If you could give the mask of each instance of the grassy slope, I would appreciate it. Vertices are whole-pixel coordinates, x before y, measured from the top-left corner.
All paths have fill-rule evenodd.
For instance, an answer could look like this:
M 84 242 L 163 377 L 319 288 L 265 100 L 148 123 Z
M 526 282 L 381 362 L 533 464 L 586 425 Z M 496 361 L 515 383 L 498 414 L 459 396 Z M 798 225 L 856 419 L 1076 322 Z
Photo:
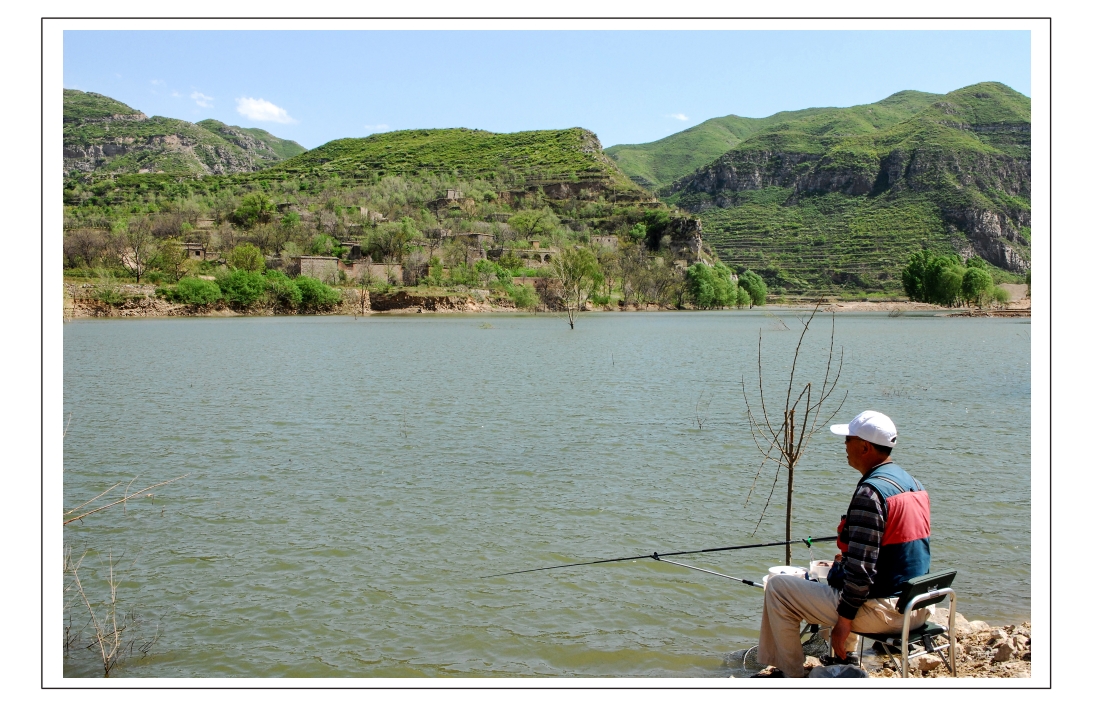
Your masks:
M 600 153 L 593 134 L 580 128 L 534 131 L 502 134 L 459 128 L 455 129 L 413 130 L 384 133 L 364 138 L 350 138 L 333 141 L 252 176 L 326 175 L 346 178 L 433 173 L 492 178 L 511 176 L 517 181 L 582 180 L 607 181 L 622 189 L 638 189 L 615 164 Z
M 914 91 L 903 91 L 876 103 L 846 108 L 818 108 L 781 112 L 765 118 L 745 118 L 733 115 L 709 120 L 692 128 L 651 143 L 632 145 L 616 145 L 604 151 L 618 162 L 622 170 L 637 181 L 656 189 L 667 185 L 716 159 L 755 135 L 765 136 L 772 144 L 789 151 L 821 151 L 824 145 L 850 135 L 869 134 L 893 125 L 927 107 L 939 95 Z
M 229 126 L 219 121 L 213 119 L 201 120 L 196 124 L 214 133 L 219 133 L 221 129 L 225 128 L 245 133 L 266 144 L 270 151 L 276 156 L 276 160 L 270 162 L 289 159 L 307 151 L 304 147 L 294 141 L 279 138 L 260 128 L 249 128 L 237 126 Z
M 99 120 L 112 117 L 116 115 L 141 115 L 140 111 L 135 110 L 121 102 L 100 94 L 70 89 L 64 89 L 63 118 L 65 124 L 94 120 Z

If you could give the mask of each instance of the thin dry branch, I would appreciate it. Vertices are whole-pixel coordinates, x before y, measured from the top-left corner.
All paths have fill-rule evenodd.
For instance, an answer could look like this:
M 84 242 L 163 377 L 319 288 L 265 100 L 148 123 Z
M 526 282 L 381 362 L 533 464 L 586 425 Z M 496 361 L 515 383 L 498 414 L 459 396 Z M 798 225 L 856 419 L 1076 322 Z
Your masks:
M 787 469 L 786 540 L 791 541 L 794 471 L 818 426 L 826 403 L 834 392 L 841 376 L 844 358 L 843 349 L 833 377 L 834 339 L 834 312 L 824 378 L 815 402 L 813 395 L 816 386 L 811 381 L 796 390 L 795 383 L 804 340 L 822 303 L 817 302 L 808 316 L 798 316 L 803 326 L 792 357 L 783 408 L 783 420 L 776 428 L 766 407 L 766 396 L 763 386 L 762 343 L 762 328 L 759 334 L 757 349 L 757 365 L 760 415 L 755 414 L 742 378 L 742 394 L 745 401 L 750 431 L 763 460 L 757 470 L 745 501 L 746 506 L 766 465 L 770 461 L 776 465 L 775 475 L 755 530 L 755 534 L 766 515 L 783 468 Z M 843 399 L 825 422 L 830 421 L 840 409 L 848 396 L 845 392 Z M 788 542 L 786 550 L 786 562 L 791 561 L 791 550 Z
M 65 517 L 69 515 L 106 494 L 122 483 L 120 481 L 98 495 L 71 509 L 64 514 Z
M 64 525 L 77 521 L 90 515 L 111 507 L 125 502 L 129 499 L 136 497 L 149 490 L 161 486 L 166 485 L 187 477 L 189 473 L 167 481 L 154 484 L 131 494 L 127 493 L 123 498 L 80 515 L 64 521 Z

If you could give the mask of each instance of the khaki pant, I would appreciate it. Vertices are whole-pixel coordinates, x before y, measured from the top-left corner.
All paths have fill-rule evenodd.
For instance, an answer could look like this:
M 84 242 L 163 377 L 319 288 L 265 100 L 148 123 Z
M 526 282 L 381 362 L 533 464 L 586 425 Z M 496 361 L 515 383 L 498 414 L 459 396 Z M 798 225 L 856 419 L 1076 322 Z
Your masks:
M 804 656 L 800 639 L 801 622 L 831 627 L 837 623 L 838 615 L 839 591 L 825 583 L 814 582 L 791 576 L 777 575 L 770 578 L 766 587 L 758 653 L 758 659 L 764 663 L 776 666 L 788 677 L 804 677 Z M 897 597 L 867 600 L 852 621 L 852 631 L 860 633 L 901 633 L 904 616 L 896 610 Z M 910 628 L 914 629 L 922 625 L 930 615 L 925 607 L 912 613 Z M 848 653 L 857 648 L 857 638 L 852 633 L 846 643 Z

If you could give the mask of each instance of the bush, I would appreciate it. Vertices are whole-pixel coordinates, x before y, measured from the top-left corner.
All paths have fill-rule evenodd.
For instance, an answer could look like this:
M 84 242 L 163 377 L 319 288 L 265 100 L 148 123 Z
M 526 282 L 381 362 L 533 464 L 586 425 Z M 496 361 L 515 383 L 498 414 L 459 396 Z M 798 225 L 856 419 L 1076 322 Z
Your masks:
M 288 309 L 294 309 L 300 306 L 302 299 L 302 292 L 295 282 L 283 273 L 274 269 L 266 273 L 266 286 L 270 302 L 276 307 Z
M 516 306 L 521 309 L 531 310 L 539 306 L 540 302 L 539 298 L 533 287 L 526 285 L 519 285 L 512 288 L 511 298 Z
M 217 282 L 227 301 L 234 306 L 245 308 L 252 306 L 265 295 L 267 288 L 267 280 L 261 273 L 238 269 L 218 277 Z
M 173 290 L 165 291 L 165 298 L 180 303 L 205 306 L 215 303 L 223 298 L 222 291 L 216 282 L 206 280 L 193 277 L 183 277 Z
M 114 306 L 122 305 L 126 300 L 126 296 L 122 294 L 118 287 L 112 283 L 103 283 L 93 289 L 91 295 L 92 298 L 101 302 Z
M 1009 295 L 1006 290 L 998 286 L 993 286 L 990 293 L 990 298 L 993 303 L 1006 304 L 1009 300 Z
M 265 260 L 259 248 L 253 244 L 249 243 L 242 243 L 233 249 L 229 256 L 228 261 L 232 267 L 250 272 L 263 272 L 265 269 Z
M 301 307 L 307 310 L 317 311 L 331 308 L 340 301 L 341 296 L 338 291 L 314 278 L 306 276 L 300 276 L 295 279 L 295 283 L 301 294 Z
M 751 298 L 747 290 L 743 286 L 738 288 L 736 304 L 738 308 L 742 308 L 751 307 L 752 303 Z

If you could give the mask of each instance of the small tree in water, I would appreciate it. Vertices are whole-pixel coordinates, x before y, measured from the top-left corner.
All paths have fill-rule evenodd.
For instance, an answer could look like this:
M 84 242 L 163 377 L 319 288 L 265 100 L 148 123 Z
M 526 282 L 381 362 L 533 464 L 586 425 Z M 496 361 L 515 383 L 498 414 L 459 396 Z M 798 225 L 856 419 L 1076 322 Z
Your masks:
M 578 311 L 582 310 L 591 293 L 601 285 L 603 276 L 595 255 L 591 250 L 581 248 L 567 247 L 560 251 L 552 263 L 552 271 L 560 281 L 562 292 L 562 302 L 567 313 L 569 324 L 572 330 Z
M 768 397 L 764 391 L 762 355 L 762 330 L 759 337 L 757 357 L 759 407 L 755 410 L 749 401 L 743 377 L 741 382 L 751 431 L 755 442 L 763 458 L 746 499 L 746 505 L 764 466 L 770 461 L 776 465 L 776 471 L 768 498 L 757 525 L 757 530 L 765 514 L 782 470 L 787 470 L 787 488 L 785 535 L 785 563 L 790 566 L 792 558 L 792 521 L 794 472 L 811 438 L 817 429 L 826 426 L 839 411 L 847 397 L 847 392 L 824 421 L 820 421 L 826 404 L 834 391 L 842 370 L 843 350 L 834 368 L 834 311 L 825 374 L 819 391 L 811 380 L 795 388 L 795 378 L 803 341 L 819 307 L 819 302 L 806 319 L 793 356 L 782 410 L 773 407 L 774 421 L 768 411 Z

